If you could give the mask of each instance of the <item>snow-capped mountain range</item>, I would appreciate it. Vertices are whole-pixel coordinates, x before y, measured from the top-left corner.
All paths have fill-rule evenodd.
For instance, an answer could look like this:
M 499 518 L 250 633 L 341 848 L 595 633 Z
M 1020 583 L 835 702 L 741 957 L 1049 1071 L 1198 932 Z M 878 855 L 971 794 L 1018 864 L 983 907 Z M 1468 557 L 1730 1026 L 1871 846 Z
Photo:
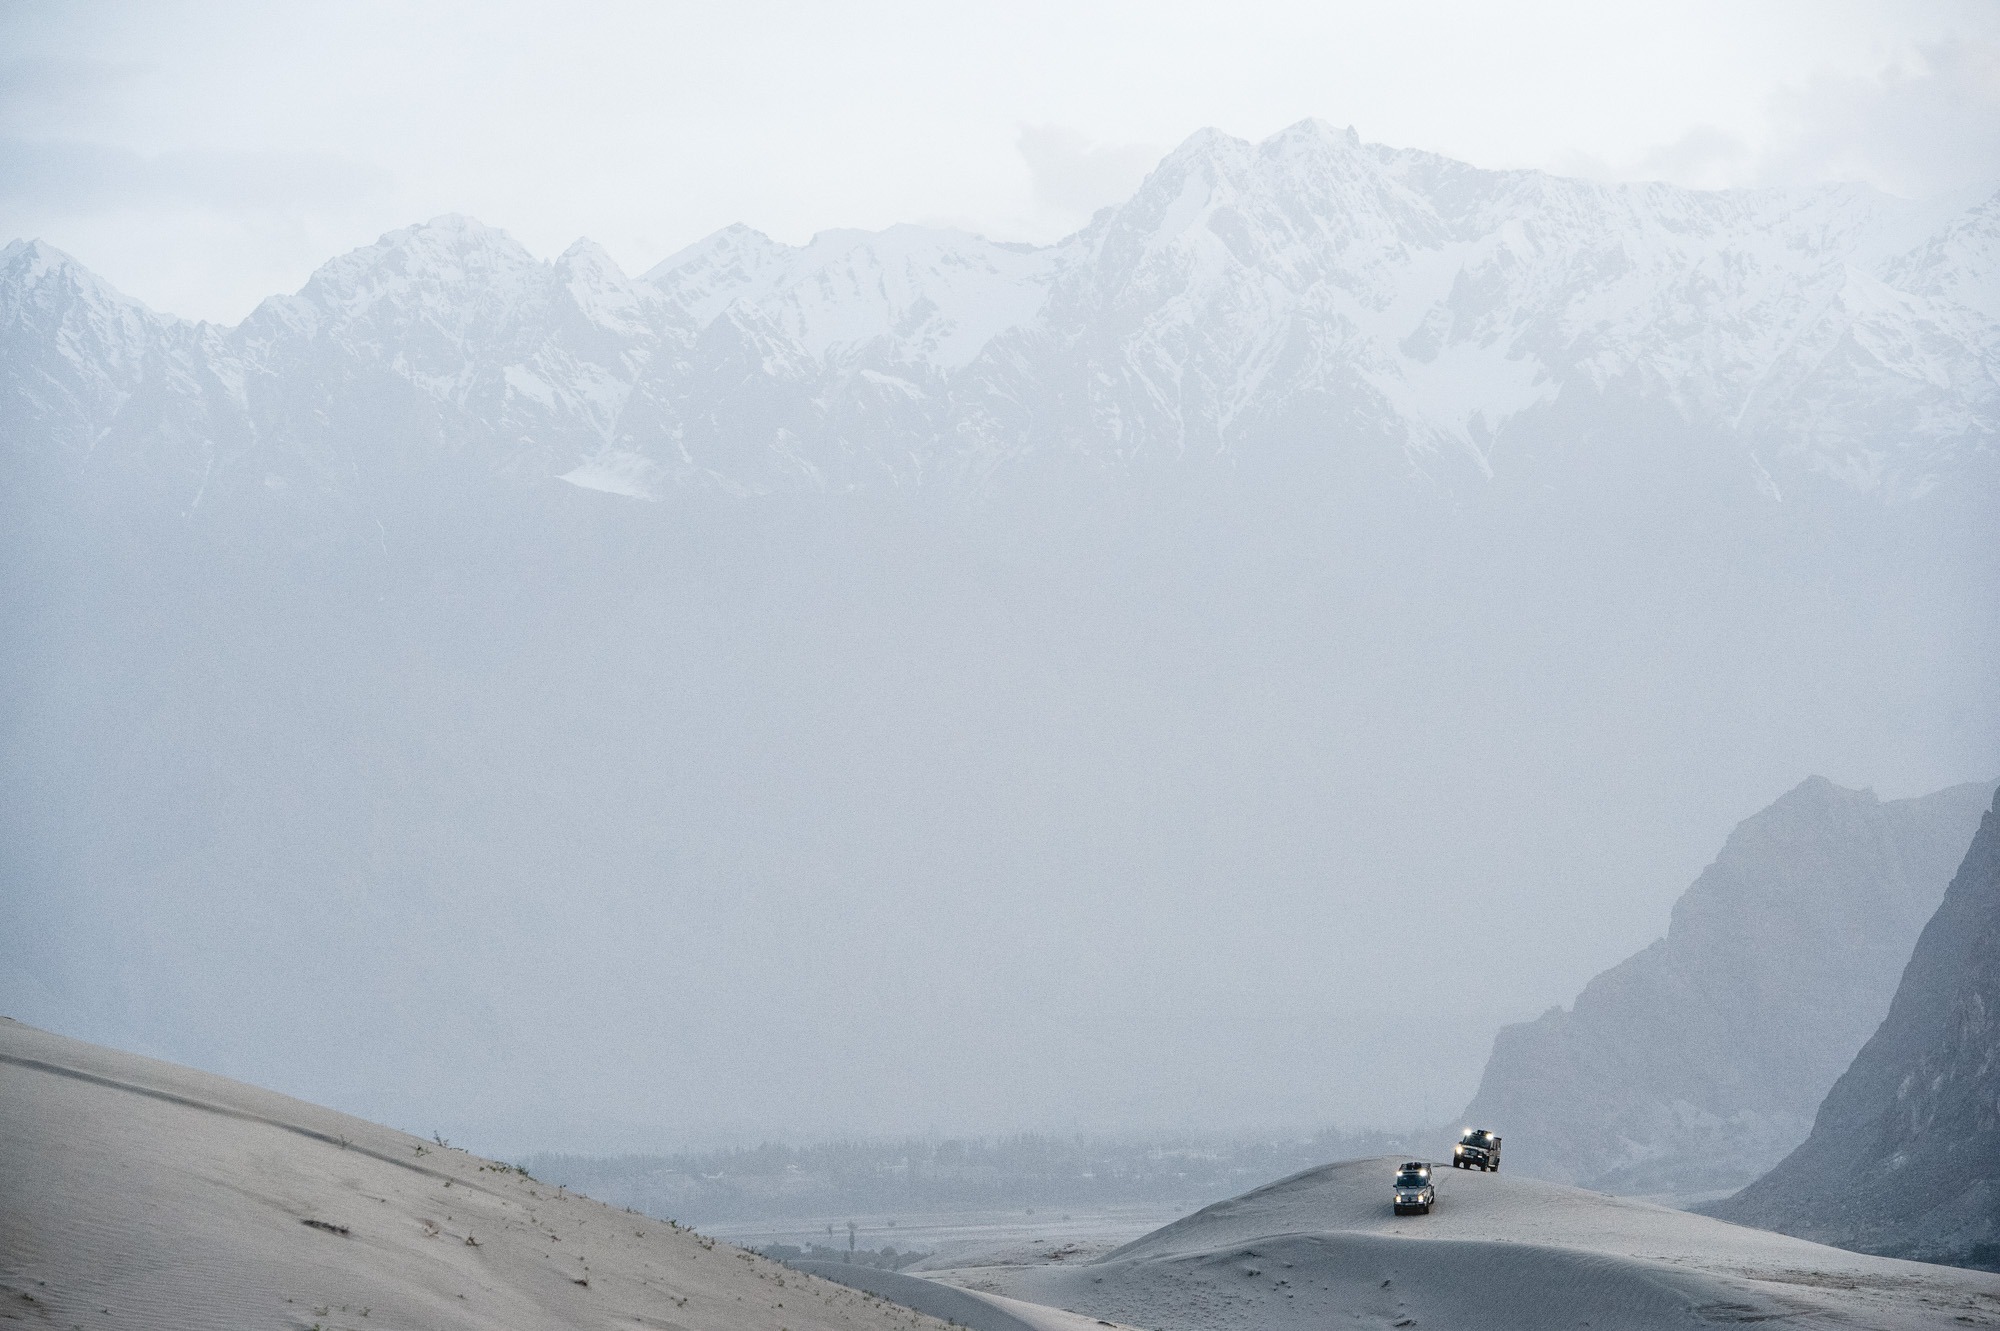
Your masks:
M 1238 461 L 1276 447 L 1363 450 L 1420 482 L 1491 478 L 1540 448 L 1557 405 L 1600 399 L 1721 441 L 1741 483 L 1778 500 L 1804 475 L 1897 501 L 1931 490 L 2000 435 L 2000 195 L 1967 209 L 1911 204 L 1856 186 L 1716 192 L 1479 169 L 1429 153 L 1364 144 L 1352 133 L 1308 120 L 1256 144 L 1204 130 L 1169 154 L 1133 197 L 1064 241 L 1038 248 L 923 227 L 827 232 L 798 248 L 731 226 L 633 278 L 588 240 L 542 262 L 501 231 L 455 215 L 394 232 L 321 268 L 298 294 L 273 297 L 233 328 L 151 313 L 47 244 L 17 241 L 0 252 L 0 418 L 8 438 L 84 468 L 142 462 L 162 500 L 189 512 L 221 495 L 338 489 L 381 448 L 401 464 L 426 447 L 529 485 L 561 481 L 642 499 L 690 484 L 750 494 L 790 488 L 977 487 L 1026 459 L 1105 471 Z

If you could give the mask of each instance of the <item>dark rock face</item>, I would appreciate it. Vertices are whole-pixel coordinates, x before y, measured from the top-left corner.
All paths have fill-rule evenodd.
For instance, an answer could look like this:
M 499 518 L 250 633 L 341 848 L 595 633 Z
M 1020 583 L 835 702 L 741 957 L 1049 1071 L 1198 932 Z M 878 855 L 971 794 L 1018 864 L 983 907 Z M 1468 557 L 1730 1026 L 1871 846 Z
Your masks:
M 1733 1197 L 1707 1208 L 1712 1215 L 1857 1250 L 1897 1257 L 2000 1270 L 2000 800 L 1996 800 L 1936 913 L 1922 932 L 1886 1018 L 1826 1097 L 1808 1139 L 1770 1172 Z
M 1816 1105 L 1880 1021 L 1923 922 L 1933 911 L 1994 787 L 1991 783 L 1953 787 L 1921 798 L 1889 802 L 1814 777 L 1736 828 L 1720 854 L 1676 904 L 1668 936 L 1591 981 L 1571 1007 L 1501 1031 L 1465 1121 L 1490 1126 L 1506 1134 L 1509 1166 L 1543 1177 L 1619 1192 L 1709 1196 L 1754 1177 L 1807 1136 Z

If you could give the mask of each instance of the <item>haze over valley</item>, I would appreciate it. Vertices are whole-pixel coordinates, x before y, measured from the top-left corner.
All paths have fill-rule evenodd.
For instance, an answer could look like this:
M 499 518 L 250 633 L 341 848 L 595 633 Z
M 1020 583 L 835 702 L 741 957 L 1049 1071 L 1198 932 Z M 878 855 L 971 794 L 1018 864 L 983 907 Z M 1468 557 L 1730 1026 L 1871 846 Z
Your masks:
M 2000 20 L 1966 6 L 1530 7 L 1147 13 L 753 7 L 699 14 L 605 0 L 557 17 L 511 0 L 472 18 L 429 5 L 273 12 L 99 3 L 1 16 L 0 372 L 0 1173 L 1 1317 L 161 1325 L 635 1325 L 679 1331 L 1182 1328 L 1787 1324 L 1910 1327 L 2000 1322 L 1993 927 L 2000 884 Z
M 1993 362 L 1991 208 L 1931 213 L 1855 190 L 1708 194 L 1479 171 L 1307 122 L 1260 144 L 1198 134 L 1092 229 L 1040 251 L 921 231 L 826 237 L 796 254 L 735 229 L 635 280 L 583 245 L 546 265 L 482 224 L 447 218 L 383 238 L 231 329 L 151 315 L 45 244 L 12 245 L 4 260 L 12 615 L 35 628 L 11 660 L 15 936 L 46 939 L 8 978 L 13 1011 L 511 1149 L 645 1149 L 796 1133 L 1383 1126 L 1440 1120 L 1469 1099 L 1494 1030 L 1537 1013 L 1649 938 L 1729 825 L 1811 772 L 1916 795 L 1993 767 L 1992 619 L 1992 382 L 1949 367 Z

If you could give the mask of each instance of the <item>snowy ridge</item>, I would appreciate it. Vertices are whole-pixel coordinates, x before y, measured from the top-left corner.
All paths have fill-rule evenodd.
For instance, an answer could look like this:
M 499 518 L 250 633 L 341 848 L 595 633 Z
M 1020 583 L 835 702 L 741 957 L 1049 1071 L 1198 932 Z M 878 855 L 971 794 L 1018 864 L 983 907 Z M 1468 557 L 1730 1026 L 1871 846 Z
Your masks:
M 649 271 L 641 280 L 704 330 L 725 315 L 762 326 L 821 360 L 853 354 L 884 338 L 902 355 L 942 370 L 962 369 L 996 334 L 1028 323 L 1039 311 L 1060 258 L 1060 250 L 997 245 L 967 234 L 899 225 L 879 234 L 848 230 L 823 232 L 802 248 L 786 247 L 744 227 L 732 227 Z
M 458 216 L 403 229 L 325 265 L 296 296 L 275 297 L 230 330 L 154 316 L 46 245 L 17 242 L 0 253 L 5 419 L 28 446 L 94 447 L 100 438 L 168 462 L 171 490 L 218 471 L 336 490 L 384 426 L 523 484 L 561 478 L 623 496 L 689 483 L 738 492 L 979 484 L 1016 461 L 1045 456 L 1099 471 L 1245 459 L 1273 447 L 1368 450 L 1414 478 L 1492 477 L 1540 446 L 1538 421 L 1553 404 L 1588 398 L 1656 415 L 1735 448 L 1741 484 L 1777 498 L 1805 474 L 1892 499 L 1918 497 L 1991 448 L 2000 426 L 2000 196 L 1945 214 L 1856 187 L 1718 192 L 1486 171 L 1307 121 L 1255 144 L 1204 130 L 1168 156 L 1129 200 L 1061 244 L 1034 248 L 924 227 L 825 232 L 799 247 L 731 226 L 632 279 L 590 241 L 541 262 L 502 232 Z

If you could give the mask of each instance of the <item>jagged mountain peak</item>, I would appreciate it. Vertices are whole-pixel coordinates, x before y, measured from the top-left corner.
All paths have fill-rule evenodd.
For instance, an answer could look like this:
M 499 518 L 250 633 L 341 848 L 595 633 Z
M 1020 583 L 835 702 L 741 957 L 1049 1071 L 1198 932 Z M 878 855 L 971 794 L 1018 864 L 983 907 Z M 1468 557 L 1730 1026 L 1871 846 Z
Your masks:
M 0 288 L 8 292 L 7 303 L 14 306 L 30 302 L 79 301 L 126 308 L 152 319 L 179 322 L 172 316 L 159 314 L 139 300 L 117 289 L 67 252 L 39 238 L 15 239 L 0 249 Z
M 653 294 L 633 281 L 607 250 L 588 238 L 578 238 L 551 265 L 554 284 L 578 316 L 588 323 L 629 338 L 648 339 L 653 335 L 646 312 Z
M 699 328 L 708 326 L 737 300 L 768 288 L 776 268 L 796 250 L 755 229 L 740 223 L 730 225 L 670 256 L 641 275 L 640 282 L 657 292 L 663 301 Z
M 1718 856 L 1673 907 L 1669 937 L 1710 928 L 1725 928 L 1750 898 L 1808 904 L 1817 888 L 1809 863 L 1797 871 L 1774 872 L 1771 866 L 1811 859 L 1831 826 L 1869 827 L 1881 822 L 1883 804 L 1873 790 L 1841 787 L 1824 776 L 1813 775 L 1731 830 Z
M 386 233 L 375 242 L 328 262 L 315 272 L 299 295 L 329 304 L 346 304 L 420 284 L 434 288 L 487 289 L 516 279 L 540 266 L 534 256 L 505 232 L 463 215 L 446 214 L 426 222 Z
M 1815 774 L 1807 777 L 1782 795 L 1763 813 L 1746 826 L 1755 824 L 1758 820 L 1799 811 L 1816 811 L 1831 805 L 1859 805 L 1880 804 L 1881 800 L 1872 788 L 1855 788 L 1843 787 L 1824 775 Z
M 436 215 L 427 220 L 385 233 L 378 241 L 379 245 L 410 249 L 493 250 L 510 254 L 527 255 L 527 251 L 504 229 L 490 225 L 471 215 L 452 212 Z
M 666 290 L 700 282 L 710 274 L 753 273 L 778 257 L 795 249 L 744 223 L 733 223 L 676 252 L 644 272 L 639 280 Z
M 13 280 L 35 281 L 66 268 L 82 268 L 71 255 L 38 238 L 16 238 L 0 249 L 0 268 Z
M 626 274 L 613 256 L 599 243 L 587 237 L 578 237 L 555 260 L 556 266 L 574 269 L 589 269 L 615 275 L 622 280 L 626 280 Z
M 1027 322 L 1040 307 L 1063 250 L 996 243 L 966 231 L 901 224 L 883 230 L 835 229 L 817 233 L 803 246 L 787 246 L 747 227 L 727 228 L 650 270 L 642 280 L 702 329 L 727 315 L 753 332 L 787 344 L 813 360 L 842 359 L 887 341 L 893 358 L 952 370 L 967 365 L 996 334 Z
M 1290 143 L 1301 142 L 1322 143 L 1332 146 L 1356 149 L 1363 147 L 1364 143 L 1357 129 L 1352 125 L 1341 127 L 1316 117 L 1308 117 L 1295 122 L 1269 137 L 1266 143 Z
M 2000 323 L 2000 192 L 1996 192 L 1950 219 L 1884 266 L 1885 279 L 1896 285 L 1960 307 L 1990 323 Z
M 1279 157 L 1318 150 L 1379 154 L 1393 150 L 1366 143 L 1353 126 L 1338 126 L 1318 117 L 1305 117 L 1259 139 L 1248 139 L 1213 126 L 1193 130 L 1162 159 L 1161 166 L 1204 160 L 1234 161 L 1253 156 Z
M 462 352 L 467 343 L 508 323 L 511 311 L 535 296 L 549 269 L 507 232 L 460 214 L 448 214 L 383 234 L 377 241 L 332 259 L 315 271 L 295 296 L 268 299 L 241 325 L 240 336 L 250 345 L 264 344 L 289 333 L 333 337 L 374 357 L 385 353 L 393 360 L 405 345 L 422 345 L 418 359 L 432 376 L 456 377 L 443 362 Z
M 0 420 L 33 441 L 45 427 L 54 438 L 83 442 L 98 437 L 127 400 L 153 354 L 169 344 L 208 336 L 206 328 L 154 311 L 115 288 L 65 251 L 38 239 L 12 241 L 0 250 L 0 393 L 12 389 L 17 401 L 0 403 Z
M 1272 163 L 1304 163 L 1322 169 L 1344 163 L 1378 171 L 1394 150 L 1364 142 L 1354 126 L 1338 127 L 1318 118 L 1306 118 L 1286 127 L 1255 144 L 1255 156 Z

